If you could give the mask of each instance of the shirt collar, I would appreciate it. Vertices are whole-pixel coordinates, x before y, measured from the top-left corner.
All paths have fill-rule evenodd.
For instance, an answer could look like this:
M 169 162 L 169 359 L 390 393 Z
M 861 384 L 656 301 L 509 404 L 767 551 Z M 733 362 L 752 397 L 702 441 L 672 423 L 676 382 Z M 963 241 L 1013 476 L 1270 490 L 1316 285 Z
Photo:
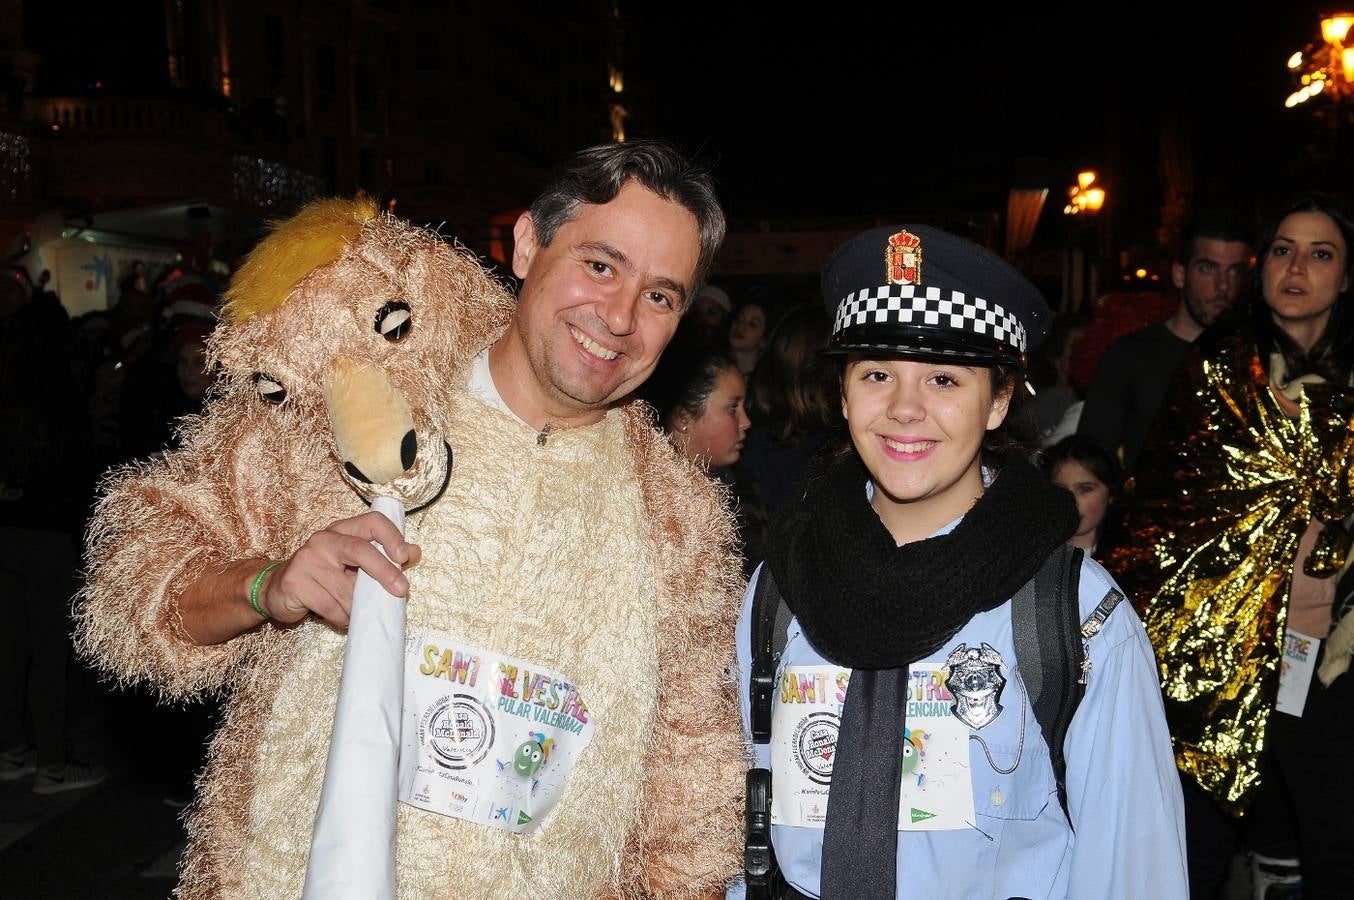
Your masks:
M 489 348 L 485 348 L 473 358 L 467 389 L 470 394 L 485 405 L 511 416 L 518 421 L 526 424 L 503 400 L 494 382 L 489 362 Z
M 935 537 L 947 534 L 954 530 L 963 519 L 962 514 L 943 526 L 929 537 Z M 984 489 L 988 488 L 994 479 L 995 475 L 986 465 L 981 468 Z M 867 479 L 865 487 L 867 502 L 872 502 L 875 491 L 875 487 L 871 479 Z

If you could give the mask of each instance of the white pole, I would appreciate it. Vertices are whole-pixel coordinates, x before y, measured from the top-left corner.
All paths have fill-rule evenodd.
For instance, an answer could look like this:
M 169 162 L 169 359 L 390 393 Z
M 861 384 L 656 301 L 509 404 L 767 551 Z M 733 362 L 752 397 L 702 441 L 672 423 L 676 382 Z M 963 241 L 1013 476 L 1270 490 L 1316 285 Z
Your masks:
M 302 900 L 394 900 L 396 893 L 395 866 L 395 830 L 402 705 L 406 602 L 389 594 L 363 571 L 357 573 L 342 673 L 324 781 L 315 822 Z M 386 515 L 402 533 L 404 529 L 404 509 L 397 500 L 377 497 L 371 508 Z

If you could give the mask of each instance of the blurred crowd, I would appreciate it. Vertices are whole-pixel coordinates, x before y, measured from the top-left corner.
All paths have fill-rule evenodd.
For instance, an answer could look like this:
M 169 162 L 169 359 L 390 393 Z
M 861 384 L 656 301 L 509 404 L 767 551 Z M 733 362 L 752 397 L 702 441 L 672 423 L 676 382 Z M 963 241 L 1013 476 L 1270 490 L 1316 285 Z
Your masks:
M 174 447 L 177 421 L 200 411 L 213 379 L 205 343 L 215 323 L 222 282 L 217 274 L 185 264 L 150 273 L 140 264 L 120 282 L 115 306 L 71 318 L 43 272 L 34 280 L 21 268 L 9 268 L 0 279 L 0 538 L 0 597 L 6 612 L 0 656 L 0 781 L 34 775 L 34 793 L 56 793 L 92 786 L 108 776 L 103 764 L 73 756 L 68 728 L 71 598 L 79 583 L 81 545 L 99 477 L 112 467 L 130 464 Z M 155 761 L 179 784 L 170 801 L 186 805 L 192 770 L 201 760 L 210 714 L 198 709 L 190 713 L 162 713 L 173 720 Z

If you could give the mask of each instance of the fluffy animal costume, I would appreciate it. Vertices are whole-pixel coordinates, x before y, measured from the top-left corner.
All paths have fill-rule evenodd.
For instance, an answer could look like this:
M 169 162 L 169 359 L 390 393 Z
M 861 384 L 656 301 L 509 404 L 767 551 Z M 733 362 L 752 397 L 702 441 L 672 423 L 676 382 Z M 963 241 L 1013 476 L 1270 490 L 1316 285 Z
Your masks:
M 409 571 L 408 629 L 434 628 L 464 641 L 569 673 L 595 717 L 597 732 L 570 775 L 564 796 L 539 830 L 519 835 L 401 805 L 396 835 L 400 897 L 687 897 L 718 892 L 739 866 L 744 751 L 729 668 L 741 585 L 730 517 L 713 482 L 676 458 L 640 404 L 617 407 L 594 425 L 552 434 L 542 446 L 527 425 L 472 398 L 465 389 L 471 359 L 503 333 L 514 303 L 475 261 L 430 233 L 376 213 L 370 202 L 329 201 L 309 207 L 265 240 L 238 274 L 209 350 L 225 373 L 204 416 L 186 423 L 182 451 L 111 476 L 91 529 L 91 575 L 77 605 L 79 647 L 123 682 L 147 681 L 168 698 L 227 691 L 230 708 L 198 787 L 179 897 L 299 897 L 325 763 L 345 637 L 314 618 L 284 629 L 268 623 L 218 646 L 194 646 L 177 617 L 178 592 L 199 572 L 237 558 L 287 558 L 316 529 L 365 511 L 366 478 L 413 507 L 441 493 L 431 506 L 408 517 L 407 534 L 423 548 L 423 562 Z M 389 450 L 356 464 L 354 448 Z M 363 415 L 350 410 L 349 395 L 366 397 Z

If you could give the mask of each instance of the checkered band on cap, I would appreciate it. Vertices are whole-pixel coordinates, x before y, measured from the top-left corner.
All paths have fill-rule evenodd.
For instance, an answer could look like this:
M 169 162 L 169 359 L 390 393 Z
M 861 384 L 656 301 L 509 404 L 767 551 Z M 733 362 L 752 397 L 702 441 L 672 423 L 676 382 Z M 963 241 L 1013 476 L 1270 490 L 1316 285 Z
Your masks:
M 1026 352 L 1026 328 L 1000 305 L 950 289 L 909 285 L 889 285 L 860 290 L 847 295 L 838 305 L 833 333 L 838 335 L 846 328 L 871 324 L 885 324 L 956 329 L 1010 344 L 1020 353 Z

